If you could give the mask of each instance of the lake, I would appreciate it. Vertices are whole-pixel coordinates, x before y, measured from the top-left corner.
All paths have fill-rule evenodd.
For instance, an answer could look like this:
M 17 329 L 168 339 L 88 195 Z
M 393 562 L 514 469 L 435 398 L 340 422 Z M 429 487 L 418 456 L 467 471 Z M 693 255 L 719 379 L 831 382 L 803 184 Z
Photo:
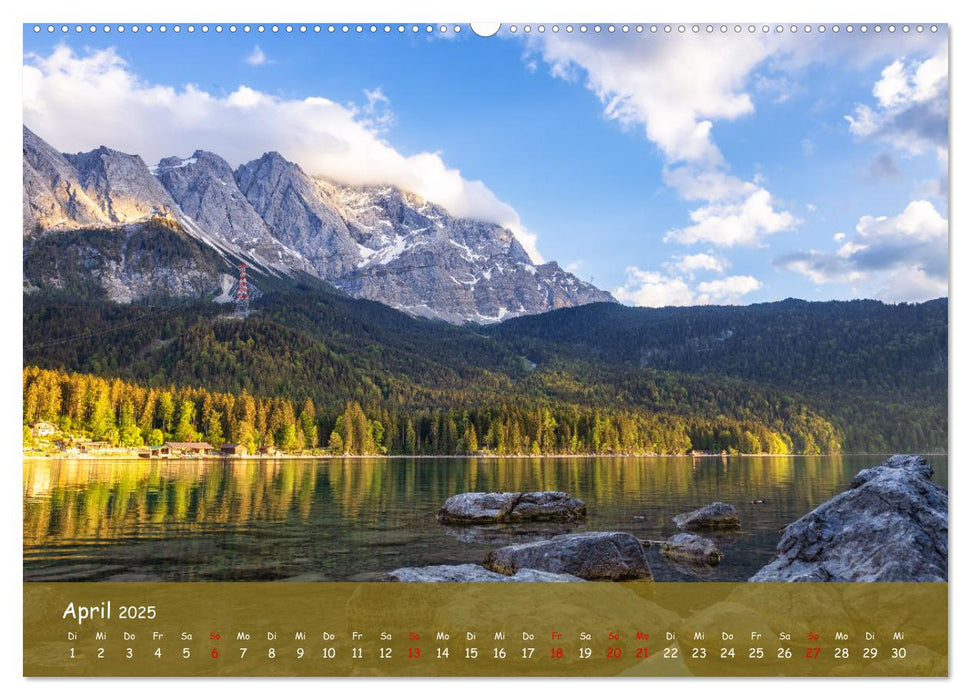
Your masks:
M 783 527 L 843 490 L 859 470 L 883 462 L 882 456 L 829 456 L 821 457 L 617 457 L 498 459 L 460 458 L 323 459 L 221 462 L 164 460 L 101 461 L 95 460 L 27 461 L 24 465 L 24 581 L 274 581 L 373 580 L 396 567 L 481 561 L 488 551 L 504 543 L 548 536 L 548 531 L 473 530 L 440 526 L 434 515 L 450 495 L 468 491 L 564 490 L 587 502 L 588 519 L 574 530 L 623 530 L 643 539 L 661 540 L 677 532 L 671 516 L 718 500 L 734 504 L 740 512 L 742 531 L 717 540 L 726 557 L 716 569 L 702 573 L 669 565 L 655 546 L 647 550 L 656 581 L 745 581 L 772 558 Z M 947 486 L 947 457 L 931 457 L 937 483 Z

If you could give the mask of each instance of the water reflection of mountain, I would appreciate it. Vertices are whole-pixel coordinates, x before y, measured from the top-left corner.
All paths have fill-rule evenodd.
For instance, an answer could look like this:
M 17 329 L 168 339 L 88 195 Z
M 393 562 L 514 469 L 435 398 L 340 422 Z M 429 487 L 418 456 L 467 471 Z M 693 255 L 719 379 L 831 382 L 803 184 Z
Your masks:
M 445 534 L 433 519 L 438 507 L 450 494 L 466 491 L 566 490 L 585 500 L 590 514 L 585 526 L 598 529 L 627 529 L 651 538 L 670 535 L 670 515 L 717 499 L 735 503 L 760 542 L 771 548 L 779 528 L 843 489 L 857 470 L 881 460 L 870 457 L 821 457 L 685 458 L 481 459 L 342 459 L 311 461 L 213 462 L 105 462 L 81 461 L 29 462 L 24 465 L 24 535 L 25 569 L 80 557 L 89 562 L 116 555 L 115 549 L 164 539 L 166 551 L 179 549 L 183 541 L 204 542 L 216 557 L 236 547 L 232 562 L 269 553 L 286 564 L 281 570 L 288 575 L 315 567 L 335 566 L 334 577 L 345 578 L 385 561 L 371 550 L 385 546 L 382 557 L 397 556 L 397 561 L 460 559 L 468 546 Z M 164 576 L 184 578 L 174 569 Z M 173 567 L 179 566 L 180 556 L 173 555 Z

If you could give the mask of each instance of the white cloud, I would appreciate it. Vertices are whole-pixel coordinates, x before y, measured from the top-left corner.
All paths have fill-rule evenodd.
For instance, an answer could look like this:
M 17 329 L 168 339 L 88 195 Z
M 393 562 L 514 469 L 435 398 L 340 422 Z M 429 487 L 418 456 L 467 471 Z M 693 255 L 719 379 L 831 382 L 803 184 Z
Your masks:
M 375 131 L 381 133 L 386 131 L 395 123 L 395 117 L 390 108 L 390 101 L 380 87 L 372 90 L 364 90 L 367 99 L 367 103 L 363 109 L 363 115 L 370 127 Z
M 858 221 L 855 235 L 849 239 L 843 234 L 835 234 L 834 241 L 841 244 L 834 252 L 807 251 L 787 255 L 775 261 L 776 266 L 801 273 L 816 284 L 840 283 L 853 285 L 855 290 L 888 301 L 920 301 L 946 295 L 948 290 L 948 222 L 928 200 L 913 201 L 897 216 L 862 216 Z
M 755 183 L 745 181 L 719 170 L 702 169 L 689 165 L 666 167 L 663 171 L 664 183 L 671 187 L 683 198 L 690 201 L 718 201 L 740 199 L 759 189 Z
M 258 45 L 256 45 L 251 53 L 245 59 L 246 63 L 252 66 L 257 66 L 264 65 L 267 61 L 267 57 Z
M 309 173 L 352 184 L 393 184 L 446 207 L 455 216 L 483 219 L 508 227 L 536 262 L 543 260 L 536 247 L 536 236 L 524 227 L 515 209 L 500 200 L 483 182 L 464 178 L 459 170 L 449 167 L 438 153 L 403 154 L 380 137 L 380 125 L 367 110 L 311 95 L 304 99 L 283 99 L 242 85 L 229 95 L 213 95 L 194 85 L 174 86 L 152 84 L 137 76 L 113 49 L 94 51 L 82 56 L 61 45 L 48 56 L 28 55 L 23 70 L 24 124 L 65 152 L 87 150 L 102 144 L 143 157 L 149 164 L 172 154 L 187 154 L 200 147 L 217 153 L 235 165 L 258 157 L 265 151 L 276 150 Z M 380 90 L 366 95 L 373 106 L 387 106 Z
M 723 157 L 709 135 L 714 119 L 734 119 L 751 113 L 755 109 L 745 87 L 749 72 L 771 52 L 764 41 L 739 41 L 736 37 L 694 36 L 665 37 L 573 35 L 547 33 L 532 35 L 529 45 L 549 64 L 552 75 L 571 81 L 583 74 L 586 87 L 595 93 L 603 104 L 605 116 L 627 125 L 642 125 L 648 138 L 660 148 L 669 162 L 685 161 L 719 163 Z
M 737 301 L 743 296 L 762 288 L 762 283 L 754 277 L 745 275 L 746 276 L 733 276 L 700 283 L 697 288 L 700 293 L 698 303 L 729 303 Z
M 888 142 L 908 155 L 917 155 L 930 151 L 946 149 L 948 125 L 948 65 L 946 53 L 943 48 L 931 57 L 906 63 L 902 60 L 896 60 L 883 69 L 880 80 L 874 84 L 873 94 L 877 101 L 875 106 L 857 105 L 853 114 L 845 116 L 851 133 L 862 138 L 876 139 Z
M 947 296 L 948 292 L 947 279 L 942 280 L 930 274 L 920 264 L 910 266 L 902 266 L 889 270 L 882 278 L 876 290 L 876 296 L 888 302 L 921 301 Z
M 580 259 L 569 262 L 563 266 L 564 270 L 573 274 L 577 274 L 584 264 L 585 260 Z
M 707 253 L 699 253 L 675 256 L 669 261 L 664 263 L 663 267 L 670 272 L 682 272 L 690 275 L 700 271 L 711 271 L 721 273 L 727 268 L 729 264 L 727 260 Z
M 684 306 L 693 304 L 695 299 L 694 292 L 681 277 L 669 277 L 657 272 L 639 270 L 637 267 L 628 267 L 626 284 L 613 290 L 613 295 L 620 301 L 639 306 L 653 307 L 672 306 Z
M 722 36 L 617 36 L 538 34 L 527 39 L 527 44 L 549 65 L 552 75 L 571 82 L 583 78 L 586 85 L 603 103 L 605 117 L 629 127 L 642 126 L 648 139 L 659 147 L 665 162 L 664 180 L 688 201 L 702 201 L 706 205 L 689 212 L 694 225 L 668 233 L 665 240 L 688 244 L 702 242 L 723 246 L 758 244 L 763 236 L 793 227 L 798 221 L 787 211 L 776 211 L 771 195 L 755 181 L 747 182 L 727 173 L 728 166 L 711 133 L 716 120 L 734 120 L 755 112 L 749 91 L 752 71 L 783 45 L 771 38 Z M 786 77 L 761 75 L 754 81 L 756 90 L 771 92 L 782 100 L 795 88 Z
M 646 307 L 682 306 L 704 304 L 728 304 L 737 303 L 744 296 L 761 288 L 763 284 L 752 276 L 734 276 L 702 282 L 692 287 L 689 279 L 676 275 L 642 270 L 636 267 L 628 267 L 626 283 L 613 291 L 614 297 L 623 302 Z
M 793 95 L 799 91 L 799 86 L 790 78 L 784 75 L 769 76 L 765 75 L 759 75 L 755 77 L 754 85 L 755 89 L 759 92 L 765 93 L 773 97 L 773 102 L 780 104 L 788 101 Z
M 669 231 L 663 240 L 684 244 L 707 243 L 722 247 L 730 247 L 740 245 L 758 245 L 766 236 L 793 228 L 799 221 L 789 212 L 775 210 L 770 193 L 762 187 L 741 198 L 721 200 L 691 211 L 689 215 L 694 223 L 690 226 Z

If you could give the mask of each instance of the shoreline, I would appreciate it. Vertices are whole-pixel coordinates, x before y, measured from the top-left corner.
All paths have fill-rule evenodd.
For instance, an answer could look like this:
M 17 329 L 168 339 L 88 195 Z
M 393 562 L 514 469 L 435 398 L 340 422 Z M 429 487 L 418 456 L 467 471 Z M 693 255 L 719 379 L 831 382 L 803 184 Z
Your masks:
M 286 454 L 271 456 L 224 456 L 220 455 L 164 457 L 145 458 L 136 453 L 125 454 L 81 455 L 22 455 L 22 461 L 129 461 L 136 460 L 148 462 L 259 462 L 289 460 L 305 461 L 320 460 L 427 459 L 466 459 L 489 460 L 511 459 L 522 460 L 546 459 L 635 458 L 660 458 L 713 459 L 726 460 L 739 457 L 785 458 L 890 456 L 901 452 L 849 452 L 844 453 L 796 454 L 762 453 L 715 454 L 692 455 L 688 454 L 626 453 L 600 453 L 566 454 L 549 453 L 537 455 L 508 455 L 486 454 L 466 455 L 462 454 L 442 455 L 295 455 Z M 919 451 L 904 451 L 925 456 L 947 457 L 949 453 L 945 451 Z

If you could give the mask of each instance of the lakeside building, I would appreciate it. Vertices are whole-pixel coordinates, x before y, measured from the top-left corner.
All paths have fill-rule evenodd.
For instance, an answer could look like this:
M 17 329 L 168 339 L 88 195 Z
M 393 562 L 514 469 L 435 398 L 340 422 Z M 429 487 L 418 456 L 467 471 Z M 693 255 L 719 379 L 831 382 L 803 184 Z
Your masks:
M 223 456 L 230 457 L 246 457 L 249 451 L 247 445 L 242 443 L 229 443 L 221 446 L 220 451 Z
M 165 442 L 162 447 L 167 448 L 172 456 L 206 456 L 214 451 L 212 445 L 207 442 Z

